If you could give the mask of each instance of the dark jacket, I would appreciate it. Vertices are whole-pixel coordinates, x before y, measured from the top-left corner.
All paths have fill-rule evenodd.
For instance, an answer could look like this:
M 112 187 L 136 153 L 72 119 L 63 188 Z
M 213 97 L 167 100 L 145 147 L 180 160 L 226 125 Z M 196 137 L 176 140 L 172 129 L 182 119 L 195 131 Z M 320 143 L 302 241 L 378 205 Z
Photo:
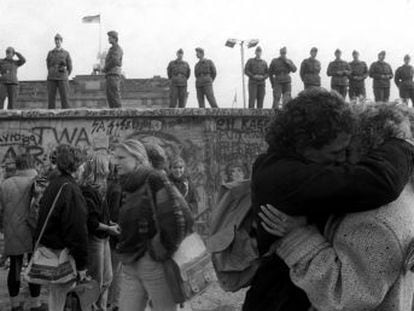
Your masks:
M 109 226 L 110 214 L 106 198 L 99 193 L 98 189 L 90 185 L 84 185 L 80 187 L 85 200 L 88 211 L 88 215 L 87 224 L 89 234 L 102 239 L 108 237 L 109 235 L 106 231 L 98 230 L 100 222 Z
M 19 53 L 15 53 L 18 59 L 17 60 L 4 58 L 5 59 L 0 60 L 0 83 L 9 84 L 18 84 L 17 71 L 18 67 L 22 66 L 26 61 L 24 57 Z
M 106 76 L 111 75 L 116 75 L 121 76 L 122 72 L 121 66 L 122 68 L 123 51 L 121 47 L 116 43 L 109 48 L 105 61 L 105 65 L 103 71 L 106 75 Z
M 261 85 L 265 84 L 265 82 L 268 77 L 268 67 L 267 63 L 264 60 L 256 58 L 250 58 L 247 62 L 245 66 L 245 73 L 249 78 L 249 83 L 254 84 Z M 257 79 L 253 76 L 260 74 L 261 78 Z
M 81 191 L 79 187 L 71 176 L 67 175 L 60 175 L 53 179 L 45 190 L 40 202 L 39 216 L 36 236 L 38 236 L 54 200 L 59 190 L 64 183 L 68 183 L 63 188 L 54 210 L 50 218 L 40 244 L 53 249 L 59 249 L 68 248 L 70 253 L 74 257 L 78 271 L 85 269 L 87 262 L 88 233 L 87 228 L 87 207 Z
M 348 63 L 342 60 L 335 60 L 331 62 L 328 64 L 327 75 L 330 77 L 332 77 L 331 81 L 331 85 L 334 86 L 347 86 L 349 83 L 348 76 L 350 75 L 351 71 L 350 67 Z
M 153 200 L 157 213 L 157 217 L 161 230 L 160 234 L 162 244 L 171 255 L 176 251 L 178 235 L 179 231 L 177 227 L 176 217 L 174 209 L 166 197 L 162 197 L 161 190 L 164 190 L 164 182 L 161 173 L 149 168 L 142 168 L 137 171 L 121 178 L 121 185 L 124 193 L 118 221 L 121 229 L 121 233 L 117 249 L 121 256 L 122 263 L 130 263 L 140 259 L 149 250 L 148 245 L 151 239 L 155 236 L 157 232 L 154 220 L 154 216 L 151 205 L 151 200 Z M 151 192 L 152 198 L 150 197 Z
M 405 141 L 397 139 L 392 139 L 385 143 L 379 148 L 366 156 L 356 165 L 328 166 L 310 162 L 293 156 L 281 156 L 271 152 L 260 156 L 256 161 L 253 167 L 252 180 L 252 205 L 259 224 L 261 222 L 258 215 L 261 205 L 270 204 L 291 215 L 304 215 L 323 228 L 327 217 L 332 214 L 340 215 L 346 213 L 358 212 L 377 208 L 393 201 L 398 197 L 412 175 L 414 159 L 414 147 Z M 251 307 L 244 310 L 289 310 L 306 311 L 309 304 L 304 293 L 293 285 L 289 277 L 289 269 L 280 258 L 273 256 L 262 267 L 256 275 L 246 303 Z M 275 236 L 268 233 L 259 225 L 256 233 L 259 251 L 261 255 L 267 252 L 271 244 L 276 240 Z M 264 288 L 273 295 L 262 293 Z
M 120 185 L 117 181 L 113 180 L 109 182 L 108 183 L 107 195 L 106 197 L 109 210 L 110 220 L 115 223 L 118 223 L 119 213 L 122 197 L 122 189 Z M 116 236 L 111 235 L 110 238 L 110 245 L 113 250 L 116 246 L 118 242 L 118 237 Z
M 46 61 L 48 70 L 48 74 L 47 79 L 50 80 L 68 80 L 68 76 L 72 73 L 72 61 L 69 52 L 63 49 L 59 49 L 55 48 L 48 53 Z
M 305 85 L 318 86 L 322 85 L 321 84 L 320 72 L 321 70 L 321 63 L 316 59 L 314 59 L 310 57 L 310 58 L 306 59 L 301 63 L 300 74 L 301 79 Z
M 396 71 L 394 80 L 396 85 L 400 88 L 409 89 L 414 88 L 413 78 L 414 74 L 414 70 L 413 66 L 409 65 L 404 65 L 399 67 Z
M 362 87 L 366 84 L 363 83 L 368 76 L 368 68 L 366 63 L 362 61 L 353 61 L 349 63 L 349 64 L 351 71 L 350 75 L 349 76 L 349 83 L 351 87 Z
M 198 207 L 197 194 L 194 188 L 193 184 L 190 180 L 188 176 L 185 176 L 185 175 L 178 179 L 171 174 L 169 178 L 180 192 L 187 202 L 189 207 L 191 211 L 194 216 L 198 214 Z
M 377 61 L 373 63 L 372 63 L 369 70 L 369 76 L 374 79 L 373 83 L 373 87 L 376 88 L 389 88 L 390 86 L 390 81 L 393 77 L 393 72 L 391 66 L 387 63 L 382 61 Z
M 283 57 L 273 58 L 269 67 L 269 77 L 272 87 L 273 87 L 275 83 L 291 83 L 291 79 L 290 74 L 291 72 L 295 73 L 297 69 L 293 62 L 289 59 L 281 58 Z
M 178 60 L 171 61 L 168 66 L 167 69 L 167 74 L 173 86 L 187 86 L 187 80 L 189 79 L 191 71 L 189 65 L 186 61 L 180 60 L 176 59 Z
M 211 85 L 215 79 L 217 74 L 216 68 L 213 62 L 213 61 L 204 58 L 204 59 L 198 61 L 196 65 L 195 66 L 194 72 L 196 79 L 196 87 L 201 87 L 207 85 Z

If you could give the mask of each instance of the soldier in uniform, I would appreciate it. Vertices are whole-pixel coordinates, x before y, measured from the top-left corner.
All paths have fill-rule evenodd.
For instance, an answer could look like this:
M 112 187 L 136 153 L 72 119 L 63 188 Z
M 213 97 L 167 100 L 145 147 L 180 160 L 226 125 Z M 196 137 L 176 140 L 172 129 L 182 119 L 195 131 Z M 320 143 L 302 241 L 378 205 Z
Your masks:
M 290 73 L 296 72 L 297 68 L 291 60 L 287 58 L 287 47 L 280 48 L 280 57 L 273 59 L 269 67 L 269 77 L 273 90 L 273 109 L 279 107 L 281 97 L 283 96 L 282 103 L 284 104 L 291 99 L 291 80 Z
M 368 76 L 368 68 L 365 62 L 359 60 L 359 51 L 354 50 L 352 54 L 353 58 L 353 61 L 349 63 L 351 71 L 349 78 L 349 96 L 351 100 L 355 100 L 358 98 L 366 98 L 365 80 Z
M 118 44 L 119 37 L 117 31 L 110 31 L 107 33 L 108 37 L 108 41 L 111 46 L 107 54 L 105 59 L 105 63 L 103 71 L 105 73 L 106 81 L 106 89 L 107 101 L 110 108 L 121 108 L 121 87 L 122 65 L 123 52 L 122 48 Z
M 255 103 L 257 99 L 257 108 L 262 110 L 265 94 L 265 86 L 266 80 L 268 76 L 268 67 L 266 62 L 261 59 L 262 51 L 261 47 L 257 47 L 255 51 L 255 57 L 248 60 L 245 66 L 245 73 L 249 78 L 248 86 L 249 98 L 249 108 L 251 109 L 255 108 Z
M 205 54 L 202 48 L 199 47 L 195 49 L 196 55 L 199 60 L 195 66 L 195 70 L 194 71 L 196 79 L 196 84 L 197 98 L 200 108 L 205 108 L 205 96 L 209 103 L 212 108 L 218 108 L 218 106 L 215 98 L 212 84 L 215 79 L 217 74 L 216 69 L 214 63 L 210 60 L 205 58 Z
M 410 65 L 410 60 L 411 60 L 409 55 L 405 55 L 404 60 L 404 65 L 400 66 L 396 71 L 394 81 L 395 79 L 395 83 L 399 89 L 400 97 L 405 104 L 408 104 L 410 98 L 412 103 L 414 106 L 414 84 L 413 80 L 414 70 L 413 66 Z
M 185 108 L 187 96 L 187 82 L 190 76 L 190 69 L 189 65 L 183 58 L 184 53 L 182 49 L 177 50 L 177 59 L 170 62 L 167 68 L 167 74 L 170 81 L 170 108 L 176 108 L 178 103 L 178 108 Z
M 67 51 L 62 48 L 62 43 L 63 39 L 60 34 L 56 34 L 54 39 L 56 47 L 48 53 L 46 61 L 48 70 L 47 82 L 48 90 L 48 109 L 56 109 L 56 92 L 58 88 L 62 107 L 64 109 L 70 108 L 68 102 L 69 83 L 68 78 L 72 71 L 72 61 L 70 55 Z
M 6 58 L 0 60 L 0 109 L 3 109 L 4 105 L 5 98 L 8 97 L 8 109 L 13 109 L 17 94 L 18 82 L 17 75 L 17 71 L 18 67 L 22 66 L 26 61 L 24 57 L 12 47 L 8 47 L 6 50 Z M 13 58 L 16 56 L 17 60 Z
M 321 64 L 316 58 L 318 51 L 317 47 L 313 47 L 310 51 L 310 57 L 306 59 L 301 63 L 300 74 L 301 80 L 303 81 L 305 90 L 314 87 L 320 87 L 321 85 L 320 70 L 321 72 Z
M 393 77 L 393 72 L 391 66 L 385 62 L 386 51 L 381 51 L 378 55 L 378 61 L 371 64 L 369 71 L 369 75 L 373 80 L 373 88 L 375 100 L 377 102 L 386 102 L 389 100 L 390 92 L 390 81 Z
M 335 60 L 329 63 L 327 71 L 327 75 L 331 77 L 331 89 L 337 91 L 345 99 L 347 94 L 347 90 L 349 82 L 348 77 L 350 75 L 351 71 L 349 64 L 341 59 L 342 51 L 338 49 L 335 52 Z

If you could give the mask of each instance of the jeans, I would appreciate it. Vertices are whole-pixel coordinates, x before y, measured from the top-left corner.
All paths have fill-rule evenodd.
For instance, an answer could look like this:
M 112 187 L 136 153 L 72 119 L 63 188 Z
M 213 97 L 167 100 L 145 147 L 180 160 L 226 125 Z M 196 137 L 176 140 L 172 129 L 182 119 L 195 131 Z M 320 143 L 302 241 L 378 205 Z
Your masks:
M 113 277 L 108 293 L 108 303 L 112 308 L 115 307 L 119 307 L 120 288 L 122 267 L 119 255 L 114 249 L 111 249 L 111 257 L 112 267 Z
M 20 281 L 24 255 L 17 255 L 15 256 L 9 256 L 10 261 L 10 265 L 7 280 L 7 284 L 10 297 L 18 297 L 20 290 L 21 281 Z M 31 297 L 39 297 L 40 295 L 41 286 L 37 284 L 33 284 L 29 283 L 29 289 Z
M 94 236 L 89 236 L 88 243 L 88 273 L 93 279 L 97 281 L 100 287 L 100 295 L 96 304 L 96 310 L 103 311 L 107 311 L 108 290 L 110 285 L 112 281 L 112 273 L 111 256 L 109 242 L 109 238 L 100 239 Z
M 120 89 L 121 83 L 121 77 L 117 75 L 109 75 L 107 76 L 106 77 L 106 89 L 107 101 L 110 108 L 121 108 L 121 93 Z
M 51 109 L 55 109 L 56 107 L 56 94 L 58 88 L 59 92 L 61 104 L 62 109 L 65 109 L 70 108 L 68 102 L 69 84 L 68 80 L 48 80 L 47 82 L 48 94 L 48 108 Z
M 162 263 L 154 261 L 146 252 L 144 257 L 133 263 L 123 265 L 122 270 L 120 305 L 120 311 L 144 311 L 149 301 L 151 301 L 151 311 L 176 311 L 177 307 L 167 283 Z
M 283 105 L 287 103 L 291 98 L 291 83 L 289 82 L 283 83 L 279 83 L 275 82 L 273 89 L 273 107 L 274 109 L 278 107 L 283 94 L 283 98 L 282 103 Z
M 48 309 L 52 311 L 64 311 L 65 304 L 67 295 L 71 289 L 75 286 L 75 282 L 69 282 L 71 283 L 61 284 L 57 284 L 51 285 L 49 286 L 49 290 Z
M 11 110 L 12 109 L 14 108 L 14 104 L 16 100 L 17 95 L 17 91 L 18 85 L 16 84 L 2 84 L 1 82 L 0 87 L 0 109 L 3 109 L 6 96 L 8 99 L 8 105 L 7 109 Z
M 257 99 L 257 107 L 258 109 L 262 109 L 265 95 L 265 84 L 248 83 L 249 99 L 249 108 L 251 109 L 255 108 L 255 103 Z
M 212 108 L 218 108 L 218 106 L 214 95 L 213 86 L 210 84 L 211 85 L 207 85 L 196 87 L 197 97 L 198 102 L 200 108 L 205 108 L 205 97 L 206 97 L 209 103 Z
M 187 86 L 181 86 L 171 85 L 170 88 L 170 108 L 176 108 L 178 103 L 178 108 L 185 108 L 186 104 L 187 94 Z

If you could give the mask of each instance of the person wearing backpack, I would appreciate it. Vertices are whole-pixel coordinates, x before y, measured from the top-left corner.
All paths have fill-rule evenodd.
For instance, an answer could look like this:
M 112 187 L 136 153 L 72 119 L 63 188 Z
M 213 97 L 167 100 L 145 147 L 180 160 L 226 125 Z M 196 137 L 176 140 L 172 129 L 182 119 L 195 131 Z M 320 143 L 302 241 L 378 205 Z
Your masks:
M 22 311 L 23 307 L 20 304 L 19 294 L 21 285 L 20 276 L 22 271 L 24 256 L 26 253 L 30 256 L 33 251 L 33 232 L 28 222 L 31 197 L 33 184 L 37 173 L 34 167 L 34 162 L 32 157 L 27 154 L 18 155 L 15 161 L 16 165 L 16 174 L 3 182 L 0 187 L 0 210 L 4 215 L 3 223 L 5 242 L 5 256 L 9 257 L 10 261 L 10 265 L 7 280 L 7 285 L 10 298 L 12 311 Z M 38 311 L 47 310 L 41 305 L 40 298 L 40 292 L 41 286 L 36 284 L 29 284 L 31 311 Z
M 177 307 L 171 289 L 168 284 L 163 266 L 163 262 L 172 256 L 178 247 L 185 233 L 185 228 L 181 226 L 186 220 L 178 221 L 173 207 L 168 198 L 162 190 L 165 188 L 163 172 L 159 170 L 155 170 L 150 164 L 145 146 L 139 141 L 135 139 L 128 139 L 116 146 L 114 153 L 114 160 L 120 179 L 123 195 L 123 200 L 119 212 L 119 223 L 121 231 L 117 248 L 122 264 L 121 289 L 119 311 L 144 311 L 150 300 L 152 311 L 175 311 Z M 155 220 L 159 223 L 160 232 L 157 232 Z M 152 204 L 156 207 L 157 215 L 154 215 Z

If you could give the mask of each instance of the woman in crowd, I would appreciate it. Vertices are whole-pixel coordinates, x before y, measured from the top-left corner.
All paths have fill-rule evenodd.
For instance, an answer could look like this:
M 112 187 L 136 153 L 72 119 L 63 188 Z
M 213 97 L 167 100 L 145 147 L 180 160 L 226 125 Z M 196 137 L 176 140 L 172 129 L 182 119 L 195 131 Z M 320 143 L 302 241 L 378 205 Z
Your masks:
M 112 270 L 109 240 L 110 235 L 119 235 L 119 227 L 115 224 L 110 224 L 110 214 L 107 199 L 107 179 L 109 172 L 109 162 L 108 155 L 103 152 L 93 152 L 88 157 L 84 165 L 81 180 L 81 190 L 86 202 L 88 213 L 88 218 L 87 222 L 88 228 L 88 273 L 93 279 L 97 281 L 100 287 L 100 296 L 95 306 L 98 311 L 107 310 L 108 290 L 112 280 Z
M 365 212 L 330 217 L 322 233 L 315 225 L 308 225 L 302 219 L 289 216 L 269 206 L 263 209 L 263 225 L 270 234 L 283 238 L 273 248 L 289 267 L 292 280 L 297 286 L 304 290 L 315 308 L 319 311 L 351 310 L 404 311 L 413 309 L 414 275 L 413 270 L 414 240 L 414 186 L 412 176 L 410 181 L 395 201 L 378 209 Z M 361 125 L 352 150 L 352 159 L 357 161 L 368 151 L 376 148 L 388 138 L 411 138 L 410 123 L 396 107 L 381 105 L 370 107 L 360 115 Z
M 37 235 L 39 235 L 50 209 L 60 189 L 62 189 L 54 210 L 47 224 L 43 235 L 40 241 L 40 245 L 56 250 L 60 250 L 67 248 L 75 260 L 79 281 L 86 279 L 86 269 L 88 253 L 87 209 L 85 201 L 81 191 L 75 179 L 78 175 L 82 162 L 82 157 L 79 149 L 66 145 L 59 145 L 56 150 L 56 164 L 59 174 L 51 180 L 40 201 L 39 218 L 37 229 Z M 58 311 L 63 311 L 67 293 L 73 287 L 73 283 L 59 285 L 51 285 L 49 289 L 49 310 Z
M 121 234 L 119 238 L 118 250 L 123 265 L 122 272 L 120 306 L 120 311 L 144 311 L 149 301 L 151 301 L 152 310 L 159 311 L 173 311 L 177 309 L 165 276 L 162 261 L 171 256 L 177 248 L 179 234 L 175 214 L 168 201 L 158 194 L 165 187 L 160 172 L 151 167 L 146 150 L 143 144 L 137 140 L 128 139 L 116 147 L 114 156 L 124 197 L 119 216 L 119 224 L 121 228 Z M 153 214 L 154 209 L 163 211 L 162 216 Z M 156 216 L 161 232 L 157 232 L 156 225 L 154 221 Z
M 10 258 L 10 264 L 7 282 L 8 290 L 11 301 L 11 311 L 23 310 L 23 306 L 20 305 L 19 294 L 21 282 L 20 282 L 24 256 L 26 254 L 30 255 L 33 250 L 33 231 L 28 222 L 33 183 L 37 173 L 34 167 L 34 162 L 32 157 L 27 154 L 23 154 L 16 157 L 15 163 L 16 169 L 16 173 L 11 177 L 5 180 L 0 187 L 0 208 L 4 215 L 3 223 L 5 243 L 5 255 Z M 29 284 L 31 300 L 31 311 L 47 310 L 40 304 L 40 285 L 33 284 Z
M 198 215 L 198 205 L 196 192 L 192 183 L 189 177 L 186 173 L 186 166 L 184 160 L 180 157 L 177 156 L 171 160 L 170 165 L 170 171 L 169 178 L 174 184 L 186 200 L 193 215 Z

